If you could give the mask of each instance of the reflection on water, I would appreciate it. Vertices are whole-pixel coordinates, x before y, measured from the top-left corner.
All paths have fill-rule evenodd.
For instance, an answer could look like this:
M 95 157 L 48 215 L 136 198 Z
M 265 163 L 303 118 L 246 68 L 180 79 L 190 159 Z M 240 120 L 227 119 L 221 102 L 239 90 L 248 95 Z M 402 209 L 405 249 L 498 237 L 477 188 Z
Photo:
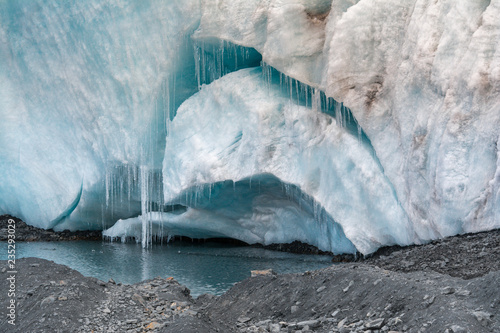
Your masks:
M 71 242 L 44 242 L 16 243 L 16 258 L 29 257 L 35 257 L 47 259 L 71 267 L 86 276 L 92 276 L 105 281 L 112 277 L 116 282 L 130 284 L 159 276 L 164 278 L 172 276 L 191 290 L 191 294 L 195 297 L 203 293 L 220 294 L 230 288 L 233 284 L 250 276 L 250 270 L 272 269 L 278 273 L 294 273 L 317 269 L 328 266 L 331 258 L 327 256 L 309 255 L 301 255 L 279 252 L 262 249 L 215 243 L 198 244 L 183 242 L 177 242 L 166 245 L 155 245 L 149 249 L 143 249 L 140 244 L 111 243 L 94 241 L 75 241 Z M 7 259 L 7 244 L 2 242 L 1 260 Z

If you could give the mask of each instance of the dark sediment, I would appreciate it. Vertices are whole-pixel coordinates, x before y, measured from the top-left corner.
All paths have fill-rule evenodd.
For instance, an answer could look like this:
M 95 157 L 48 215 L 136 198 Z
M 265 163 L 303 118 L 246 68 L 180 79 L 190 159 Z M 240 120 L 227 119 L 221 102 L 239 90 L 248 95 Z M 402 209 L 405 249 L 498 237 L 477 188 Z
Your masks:
M 361 260 L 384 269 L 402 272 L 431 271 L 465 279 L 470 279 L 482 276 L 489 272 L 500 270 L 500 228 L 492 231 L 460 235 L 437 240 L 425 245 L 415 245 L 406 247 L 394 246 L 379 249 L 374 255 L 366 259 Z
M 312 245 L 298 241 L 293 242 L 288 244 L 281 244 L 259 245 L 255 245 L 256 247 L 260 247 L 271 250 L 277 251 L 294 253 L 301 254 L 325 255 L 332 255 L 332 253 L 319 250 L 318 248 Z
M 98 230 L 90 231 L 71 231 L 67 230 L 61 231 L 55 231 L 51 229 L 47 230 L 35 227 L 27 224 L 20 219 L 9 215 L 0 215 L 0 241 L 6 241 L 8 238 L 8 221 L 11 219 L 15 221 L 15 233 L 16 241 L 55 241 L 78 240 L 102 240 L 102 232 Z

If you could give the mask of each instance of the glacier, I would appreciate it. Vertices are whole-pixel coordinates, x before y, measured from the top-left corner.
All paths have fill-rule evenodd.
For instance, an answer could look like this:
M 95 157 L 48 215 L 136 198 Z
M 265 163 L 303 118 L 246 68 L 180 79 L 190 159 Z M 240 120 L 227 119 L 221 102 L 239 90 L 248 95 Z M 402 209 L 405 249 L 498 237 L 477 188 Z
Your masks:
M 362 0 L 254 0 L 244 1 L 210 0 L 168 1 L 98 0 L 58 3 L 48 0 L 1 1 L 0 5 L 0 214 L 13 214 L 38 227 L 57 229 L 104 229 L 109 237 L 148 239 L 155 236 L 230 237 L 253 243 L 289 242 L 297 239 L 335 253 L 359 251 L 367 255 L 383 245 L 413 244 L 465 232 L 489 230 L 500 226 L 500 1 Z

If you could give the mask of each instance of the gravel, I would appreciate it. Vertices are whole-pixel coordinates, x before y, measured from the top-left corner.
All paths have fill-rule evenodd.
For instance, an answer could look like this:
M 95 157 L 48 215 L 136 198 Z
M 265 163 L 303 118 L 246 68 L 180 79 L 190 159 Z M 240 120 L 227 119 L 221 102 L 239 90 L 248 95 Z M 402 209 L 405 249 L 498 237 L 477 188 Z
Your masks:
M 359 258 L 354 262 L 335 264 L 325 269 L 297 274 L 277 275 L 270 271 L 255 272 L 252 277 L 238 283 L 222 296 L 202 295 L 193 300 L 188 289 L 171 278 L 157 278 L 132 285 L 125 285 L 84 276 L 69 268 L 43 259 L 29 258 L 16 260 L 16 326 L 9 325 L 5 310 L 0 311 L 0 331 L 11 332 L 266 332 L 448 332 L 500 332 L 500 288 L 500 230 L 453 237 L 419 246 L 384 248 L 368 258 Z M 0 279 L 7 282 L 0 284 L 0 308 L 5 309 L 10 303 L 7 262 L 0 260 Z

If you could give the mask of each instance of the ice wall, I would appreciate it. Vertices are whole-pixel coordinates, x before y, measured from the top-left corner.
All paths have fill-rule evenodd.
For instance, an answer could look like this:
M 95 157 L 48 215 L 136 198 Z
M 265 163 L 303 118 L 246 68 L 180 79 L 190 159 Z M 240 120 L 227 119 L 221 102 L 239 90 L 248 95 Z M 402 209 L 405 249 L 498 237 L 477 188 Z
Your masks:
M 141 220 L 142 237 L 149 237 L 154 225 L 164 225 L 173 218 L 166 208 L 170 203 L 181 203 L 189 208 L 174 218 L 178 223 L 191 212 L 201 213 L 197 206 L 181 201 L 181 196 L 229 180 L 240 185 L 253 176 L 272 175 L 282 184 L 296 188 L 312 208 L 317 205 L 342 240 L 344 235 L 361 251 L 370 252 L 378 246 L 395 243 L 405 244 L 467 231 L 486 230 L 500 226 L 500 20 L 500 1 L 433 0 L 286 0 L 210 0 L 190 1 L 80 0 L 61 3 L 48 0 L 0 1 L 0 213 L 14 214 L 35 225 L 47 228 L 105 228 L 117 221 Z M 351 109 L 355 125 L 344 127 L 343 107 L 331 113 L 317 105 L 322 96 L 333 97 Z M 314 227 L 307 239 L 327 248 L 334 248 Z M 248 151 L 225 149 L 236 141 L 239 148 L 245 142 L 238 133 L 251 133 L 255 142 L 246 142 Z M 281 73 L 279 88 L 268 80 L 268 64 Z M 241 69 L 258 66 L 263 60 L 263 77 Z M 289 238 L 295 233 L 271 232 L 268 239 Z M 314 217 L 296 209 L 299 201 L 292 199 L 287 210 Z M 286 127 L 265 121 L 265 117 L 284 120 Z M 266 240 L 266 227 L 251 236 Z M 209 216 L 224 216 L 215 206 Z M 322 178 L 311 182 L 311 174 Z M 329 121 L 342 126 L 324 125 Z M 226 73 L 237 72 L 225 80 Z
M 141 185 L 147 192 L 151 177 L 148 173 L 140 173 L 140 167 L 150 170 L 161 169 L 166 131 L 165 118 L 189 95 L 196 91 L 193 51 L 190 35 L 198 25 L 200 13 L 198 1 L 61 1 L 0 1 L 0 198 L 0 213 L 8 213 L 21 217 L 29 223 L 40 227 L 73 228 L 99 228 L 114 223 L 114 218 L 134 216 L 141 212 Z
M 262 53 L 264 61 L 295 78 L 325 91 L 330 96 L 348 105 L 373 144 L 385 173 L 395 187 L 398 198 L 414 225 L 424 226 L 433 238 L 461 232 L 483 230 L 500 226 L 498 180 L 498 144 L 500 133 L 500 20 L 500 1 L 454 1 L 409 0 L 401 1 L 379 0 L 371 1 L 339 0 L 328 2 L 292 1 L 253 1 L 237 4 L 227 1 L 208 1 L 203 1 L 204 8 L 200 26 L 193 36 L 198 39 L 222 38 L 255 48 Z M 292 40 L 301 42 L 287 43 Z

